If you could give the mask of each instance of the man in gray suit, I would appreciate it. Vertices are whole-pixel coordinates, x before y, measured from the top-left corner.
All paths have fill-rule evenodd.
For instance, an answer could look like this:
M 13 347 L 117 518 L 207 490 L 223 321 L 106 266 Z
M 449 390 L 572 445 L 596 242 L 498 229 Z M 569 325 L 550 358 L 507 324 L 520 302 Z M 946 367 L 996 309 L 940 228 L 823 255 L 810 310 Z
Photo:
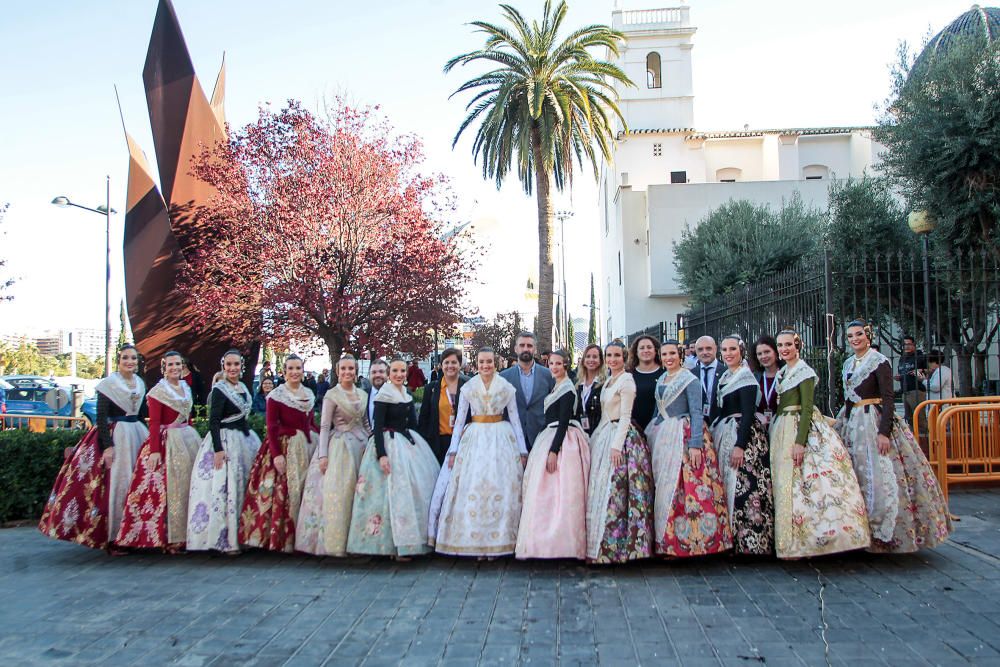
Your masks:
M 525 331 L 518 334 L 515 344 L 515 351 L 518 357 L 517 364 L 501 372 L 501 376 L 515 386 L 519 417 L 529 451 L 537 435 L 546 426 L 544 414 L 544 400 L 554 387 L 554 381 L 549 370 L 535 363 L 534 356 L 537 342 L 534 334 Z

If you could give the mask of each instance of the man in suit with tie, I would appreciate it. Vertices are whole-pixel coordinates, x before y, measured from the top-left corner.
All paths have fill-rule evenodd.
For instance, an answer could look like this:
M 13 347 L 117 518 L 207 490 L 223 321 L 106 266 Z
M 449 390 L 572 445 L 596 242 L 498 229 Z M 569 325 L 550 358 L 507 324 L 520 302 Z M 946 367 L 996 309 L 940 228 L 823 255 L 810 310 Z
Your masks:
M 518 411 L 527 446 L 529 450 L 539 432 L 545 428 L 544 400 L 554 387 L 554 381 L 549 370 L 536 363 L 534 357 L 537 342 L 534 334 L 526 331 L 519 333 L 514 344 L 519 362 L 499 374 L 515 387 Z
M 702 384 L 703 412 L 703 417 L 706 424 L 708 423 L 710 410 L 716 398 L 719 380 L 723 372 L 723 368 L 717 358 L 717 343 L 711 336 L 702 336 L 695 343 L 698 364 L 692 370 L 699 378 Z

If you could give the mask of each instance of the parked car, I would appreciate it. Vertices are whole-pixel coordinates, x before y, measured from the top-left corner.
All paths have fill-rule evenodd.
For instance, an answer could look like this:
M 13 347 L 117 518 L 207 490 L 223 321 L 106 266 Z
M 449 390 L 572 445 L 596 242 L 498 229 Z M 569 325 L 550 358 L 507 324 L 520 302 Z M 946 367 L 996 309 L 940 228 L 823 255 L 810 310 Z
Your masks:
M 32 417 L 57 416 L 72 417 L 72 397 L 69 389 L 60 386 L 45 377 L 24 375 L 12 375 L 1 378 L 13 387 L 6 390 L 7 413 L 28 415 Z M 47 426 L 65 426 L 67 422 L 51 420 L 47 420 Z M 22 426 L 16 422 L 11 424 L 9 419 L 7 425 Z M 96 419 L 96 403 L 94 415 Z

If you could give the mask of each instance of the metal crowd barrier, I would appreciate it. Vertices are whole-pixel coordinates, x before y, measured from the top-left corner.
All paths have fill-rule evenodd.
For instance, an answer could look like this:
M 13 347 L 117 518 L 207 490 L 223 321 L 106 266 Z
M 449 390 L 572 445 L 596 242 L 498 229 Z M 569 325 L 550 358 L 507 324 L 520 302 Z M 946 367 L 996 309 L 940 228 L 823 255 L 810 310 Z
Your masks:
M 927 400 L 918 405 L 914 413 L 914 432 L 919 433 L 920 416 L 927 408 L 927 418 L 930 458 L 940 485 L 947 498 L 949 484 L 1000 481 L 1000 396 Z
M 26 429 L 32 432 L 41 433 L 51 429 L 87 429 L 90 421 L 84 417 L 73 417 L 50 415 L 40 416 L 36 414 L 6 413 L 0 415 L 0 429 Z

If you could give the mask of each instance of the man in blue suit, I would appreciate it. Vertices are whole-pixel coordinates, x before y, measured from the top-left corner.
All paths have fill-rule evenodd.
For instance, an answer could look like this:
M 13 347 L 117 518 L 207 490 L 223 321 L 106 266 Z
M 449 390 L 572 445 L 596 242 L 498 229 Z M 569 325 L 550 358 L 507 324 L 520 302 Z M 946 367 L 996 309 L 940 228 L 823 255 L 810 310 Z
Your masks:
M 549 370 L 536 363 L 534 358 L 537 342 L 534 333 L 523 331 L 516 338 L 515 349 L 518 359 L 517 364 L 501 372 L 501 376 L 515 387 L 519 415 L 527 446 L 529 450 L 540 431 L 545 428 L 544 400 L 554 387 L 554 381 Z

